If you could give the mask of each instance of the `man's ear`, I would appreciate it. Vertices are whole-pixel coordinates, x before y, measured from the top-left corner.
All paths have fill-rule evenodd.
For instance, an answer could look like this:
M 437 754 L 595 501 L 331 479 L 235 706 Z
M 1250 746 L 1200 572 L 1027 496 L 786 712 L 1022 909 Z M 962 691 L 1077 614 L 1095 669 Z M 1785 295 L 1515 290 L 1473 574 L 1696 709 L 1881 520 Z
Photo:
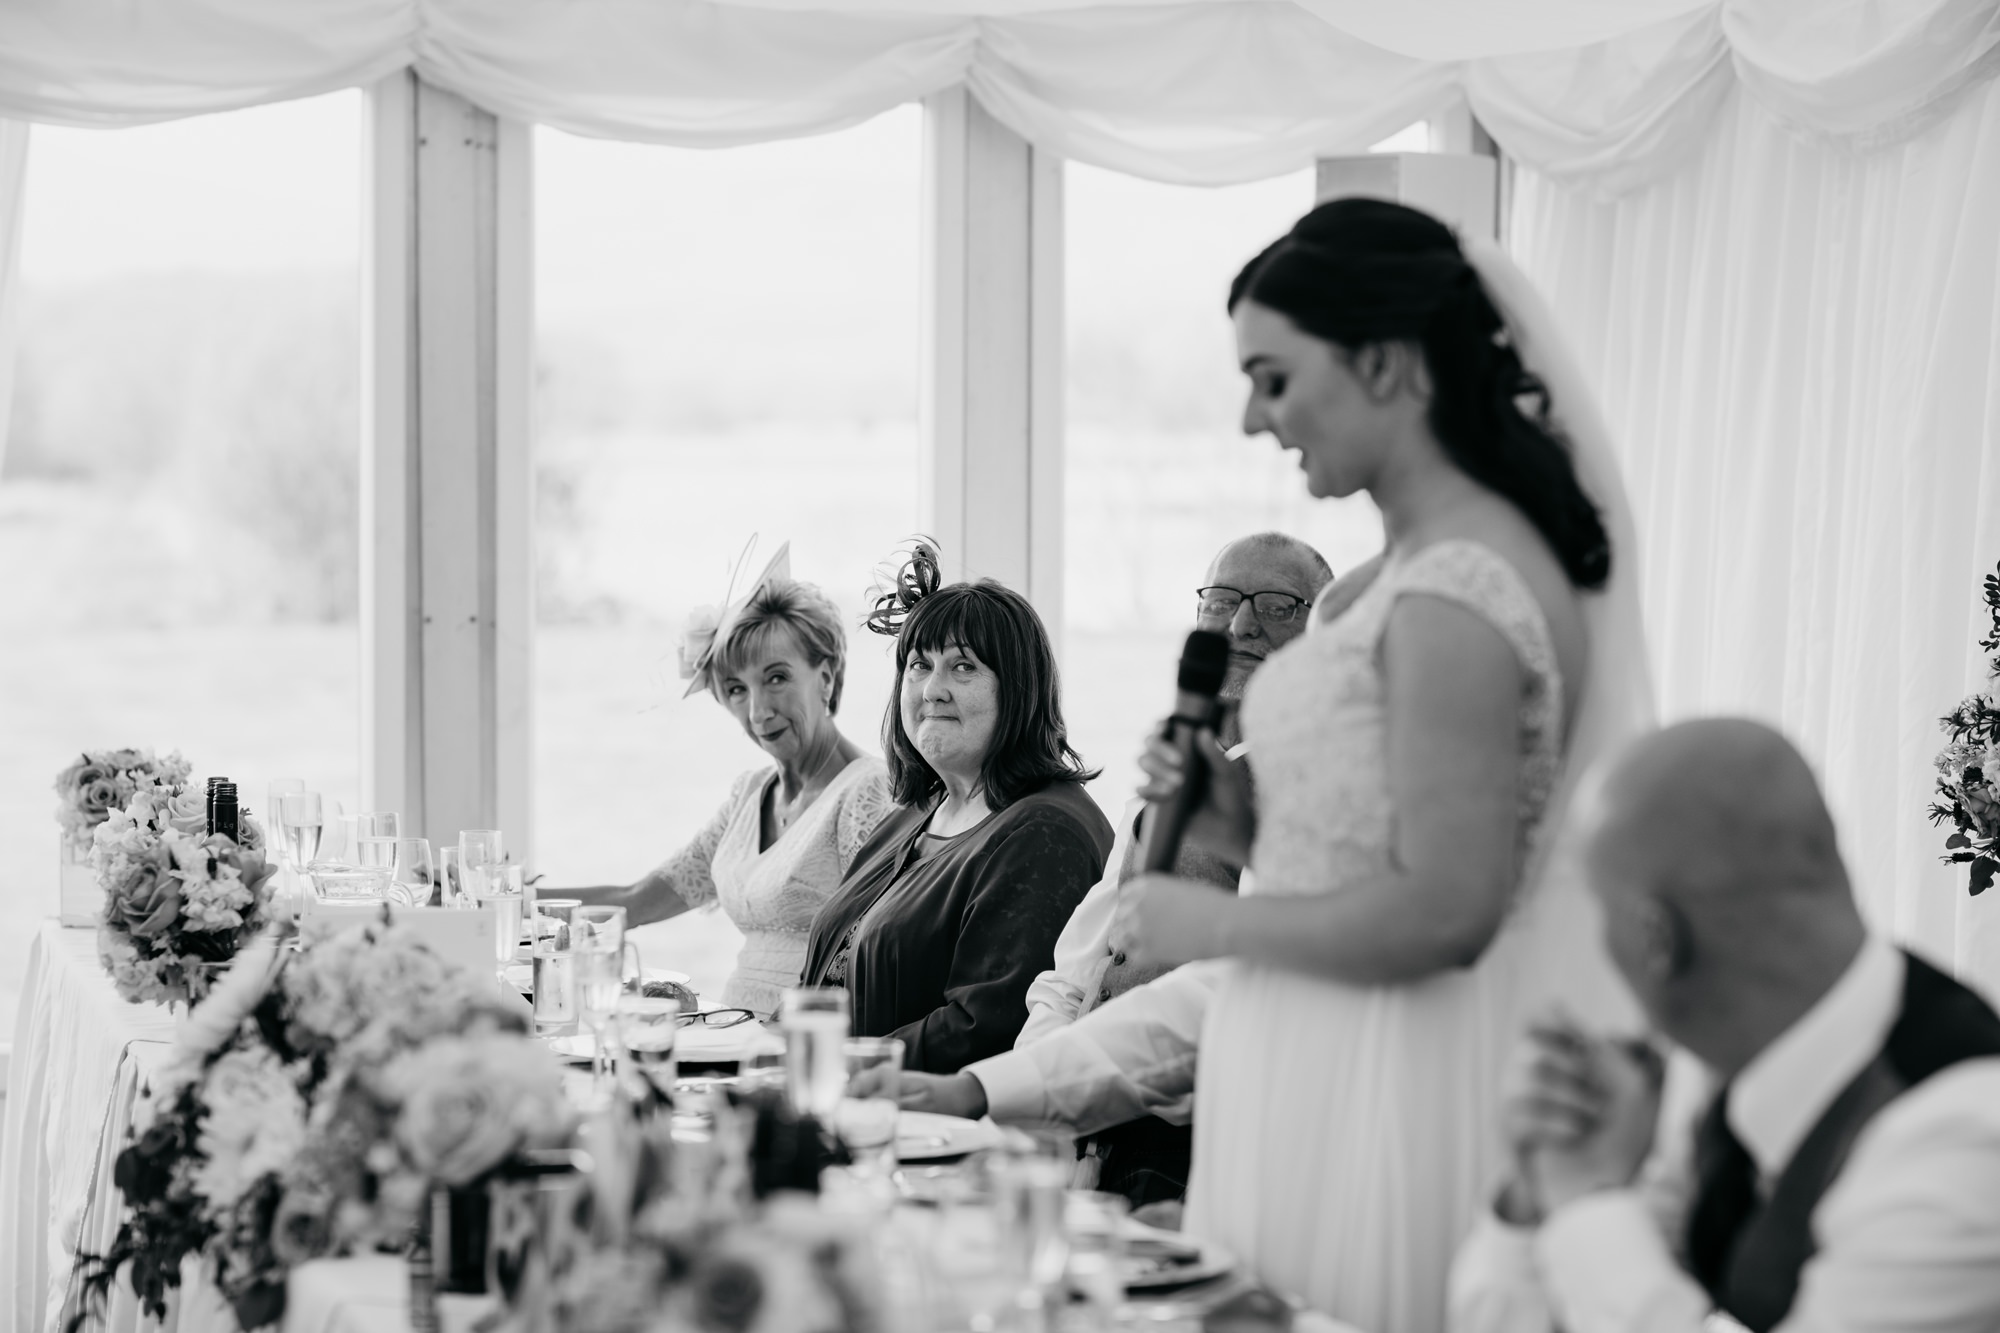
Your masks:
M 1652 983 L 1660 985 L 1683 976 L 1692 964 L 1692 937 L 1686 918 L 1672 903 L 1649 894 L 1638 907 L 1644 959 L 1643 964 Z

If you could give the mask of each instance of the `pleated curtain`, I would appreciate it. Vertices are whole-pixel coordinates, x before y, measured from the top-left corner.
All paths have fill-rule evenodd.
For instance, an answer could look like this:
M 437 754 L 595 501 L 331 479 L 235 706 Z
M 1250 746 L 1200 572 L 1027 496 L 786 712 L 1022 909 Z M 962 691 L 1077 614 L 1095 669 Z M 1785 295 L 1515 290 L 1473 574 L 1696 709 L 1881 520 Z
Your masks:
M 1792 131 L 1745 89 L 1727 97 L 1700 152 L 1671 178 L 1611 200 L 1524 170 L 1516 178 L 1511 245 L 1557 309 L 1597 381 L 1618 440 L 1642 538 L 1643 596 L 1664 717 L 1744 712 L 1779 724 L 1815 758 L 1833 801 L 1858 892 L 1877 925 L 2000 988 L 2000 895 L 1968 898 L 1963 870 L 1939 864 L 1942 835 L 1926 818 L 1942 714 L 1982 681 L 1980 578 L 2000 557 L 2000 89 L 1990 80 L 1952 114 L 1894 147 L 1859 152 Z

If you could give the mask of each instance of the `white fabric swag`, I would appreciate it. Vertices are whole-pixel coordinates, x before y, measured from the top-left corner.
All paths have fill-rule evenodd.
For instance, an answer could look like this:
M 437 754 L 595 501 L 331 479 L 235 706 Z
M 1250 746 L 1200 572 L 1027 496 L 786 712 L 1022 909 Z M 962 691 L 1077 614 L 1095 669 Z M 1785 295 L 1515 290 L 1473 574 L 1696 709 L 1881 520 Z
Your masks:
M 2000 992 L 2000 895 L 1967 896 L 1964 870 L 1939 864 L 1943 834 L 1925 817 L 1942 737 L 1935 720 L 1982 681 L 1980 580 L 2000 552 L 2000 87 L 1989 81 L 1947 120 L 1894 148 L 1859 155 L 1787 133 L 1770 106 L 1743 89 L 1724 98 L 1710 139 L 1672 179 L 1608 203 L 1528 171 L 1517 175 L 1511 247 L 1551 302 L 1600 392 L 1622 460 L 1642 542 L 1642 592 L 1664 719 L 1721 711 L 1752 714 L 1778 724 L 1814 758 L 1837 815 L 1856 890 L 1876 925 Z
M 133 125 L 364 85 L 405 65 L 495 111 L 585 134 L 693 146 L 725 146 L 837 129 L 962 81 L 1009 127 L 1061 156 L 1161 180 L 1219 185 L 1302 169 L 1317 155 L 1359 151 L 1462 94 L 1512 157 L 1548 176 L 1616 193 L 1660 178 L 1697 149 L 1723 100 L 1741 88 L 1779 123 L 1810 134 L 1876 147 L 1916 134 L 2000 64 L 2000 0 L 1397 0 L 1105 0 L 1087 6 L 1051 0 L 639 0 L 10 0 L 0 7 L 0 115 L 72 125 Z

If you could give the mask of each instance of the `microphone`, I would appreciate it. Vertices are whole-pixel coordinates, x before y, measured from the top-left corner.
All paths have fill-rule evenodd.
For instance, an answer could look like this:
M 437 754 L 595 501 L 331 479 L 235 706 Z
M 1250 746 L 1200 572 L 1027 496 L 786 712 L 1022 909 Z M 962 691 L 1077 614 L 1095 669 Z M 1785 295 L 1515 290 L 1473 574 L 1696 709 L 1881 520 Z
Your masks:
M 1189 633 L 1179 662 L 1174 710 L 1165 725 L 1166 736 L 1181 751 L 1186 779 L 1177 797 L 1170 802 L 1148 802 L 1144 825 L 1144 845 L 1140 868 L 1145 873 L 1171 873 L 1185 829 L 1204 793 L 1206 770 L 1196 759 L 1195 733 L 1201 728 L 1217 726 L 1222 711 L 1218 696 L 1227 672 L 1230 642 L 1224 634 L 1198 629 Z

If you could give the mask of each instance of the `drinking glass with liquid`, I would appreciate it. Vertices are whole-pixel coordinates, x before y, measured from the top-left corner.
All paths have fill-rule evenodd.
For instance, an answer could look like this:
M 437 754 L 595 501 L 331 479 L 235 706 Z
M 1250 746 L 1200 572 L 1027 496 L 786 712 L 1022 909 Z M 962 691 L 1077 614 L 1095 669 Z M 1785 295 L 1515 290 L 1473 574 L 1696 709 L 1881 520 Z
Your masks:
M 513 961 L 522 935 L 524 890 L 522 866 L 513 864 L 487 864 L 468 875 L 476 904 L 491 908 L 494 919 L 494 942 L 496 967 L 503 970 Z
M 679 1001 L 671 997 L 651 997 L 640 994 L 622 994 L 618 1004 L 617 1019 L 619 1043 L 625 1056 L 656 1091 L 663 1095 L 670 1094 L 676 1076 L 675 1041 L 682 1014 Z
M 549 1035 L 576 1022 L 578 1015 L 576 961 L 571 926 L 566 913 L 560 915 L 538 911 L 532 920 L 533 992 L 533 1017 L 538 1034 Z
M 896 1168 L 896 1132 L 899 1112 L 898 1097 L 905 1047 L 901 1039 L 878 1037 L 847 1038 L 844 1047 L 847 1088 L 866 1088 L 867 1097 L 844 1097 L 838 1108 L 836 1129 L 858 1172 L 869 1177 L 887 1181 Z
M 796 1113 L 811 1115 L 827 1126 L 834 1125 L 846 1087 L 847 1069 L 845 1045 L 850 1023 L 849 996 L 845 987 L 797 988 L 783 992 L 779 1023 L 786 1042 L 785 1070 L 787 1095 Z

